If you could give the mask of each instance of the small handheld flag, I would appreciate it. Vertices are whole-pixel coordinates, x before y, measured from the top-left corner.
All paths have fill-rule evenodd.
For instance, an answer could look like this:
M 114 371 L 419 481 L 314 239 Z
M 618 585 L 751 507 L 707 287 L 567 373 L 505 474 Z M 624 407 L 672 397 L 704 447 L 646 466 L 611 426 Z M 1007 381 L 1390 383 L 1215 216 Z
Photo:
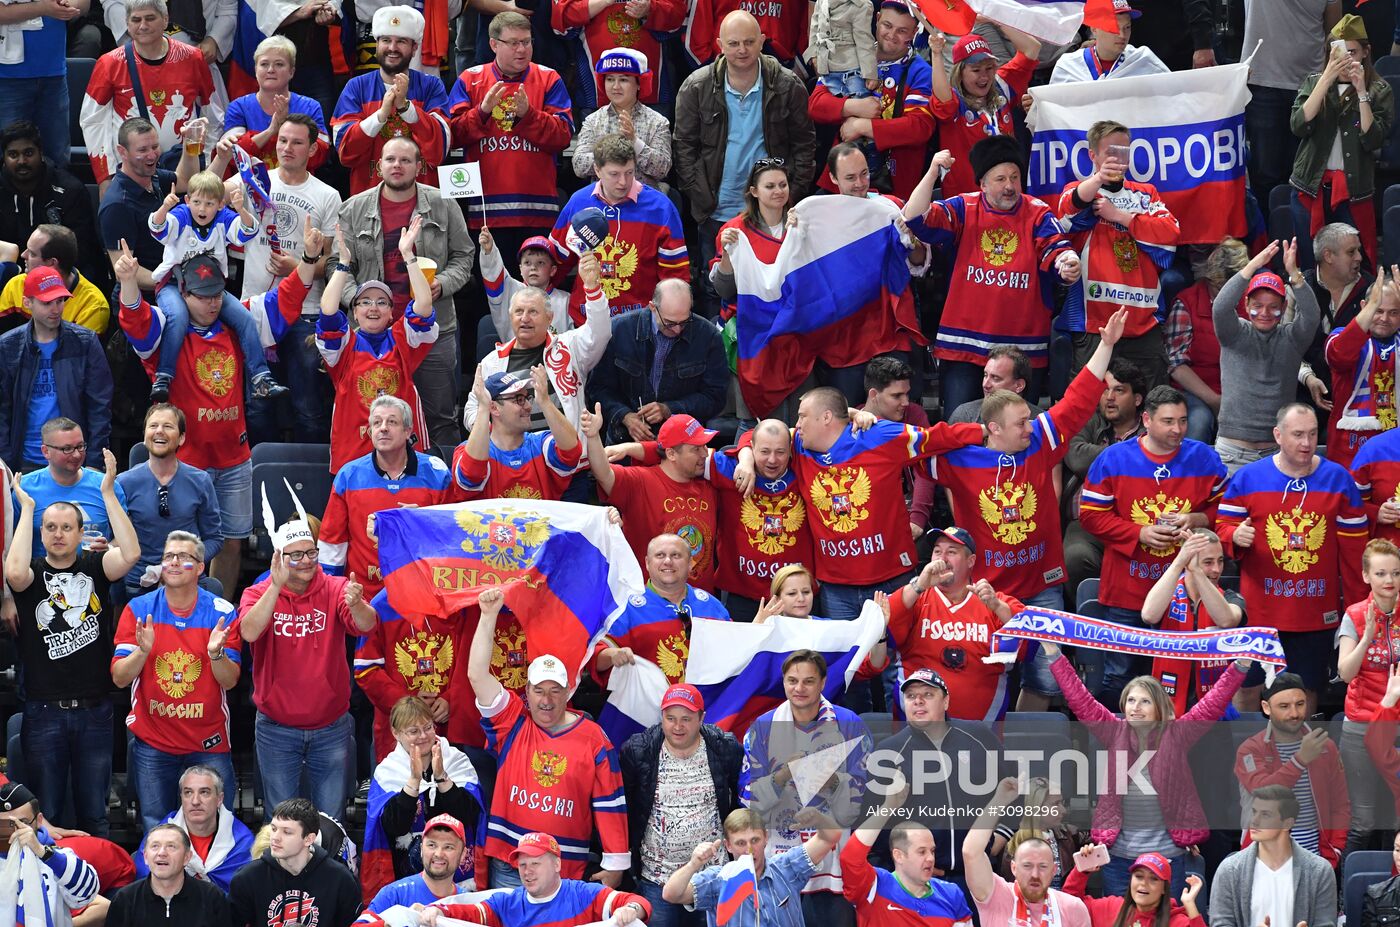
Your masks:
M 721 886 L 715 921 L 717 927 L 722 927 L 738 921 L 738 913 L 751 899 L 757 924 L 759 910 L 758 887 L 753 857 L 747 854 L 725 864 L 720 871 Z

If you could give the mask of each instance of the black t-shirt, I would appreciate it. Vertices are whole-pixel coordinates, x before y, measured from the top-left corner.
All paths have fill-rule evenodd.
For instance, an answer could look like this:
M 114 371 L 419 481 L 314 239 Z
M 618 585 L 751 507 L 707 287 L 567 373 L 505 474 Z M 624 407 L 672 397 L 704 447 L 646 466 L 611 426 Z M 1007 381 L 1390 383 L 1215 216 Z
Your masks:
M 18 613 L 20 661 L 24 669 L 25 697 L 41 701 L 102 697 L 114 690 L 109 670 L 114 651 L 114 624 L 111 617 L 110 585 L 102 566 L 103 553 L 81 550 L 72 566 L 64 569 L 53 568 L 45 558 L 36 558 L 30 563 L 35 579 L 26 590 L 14 593 Z

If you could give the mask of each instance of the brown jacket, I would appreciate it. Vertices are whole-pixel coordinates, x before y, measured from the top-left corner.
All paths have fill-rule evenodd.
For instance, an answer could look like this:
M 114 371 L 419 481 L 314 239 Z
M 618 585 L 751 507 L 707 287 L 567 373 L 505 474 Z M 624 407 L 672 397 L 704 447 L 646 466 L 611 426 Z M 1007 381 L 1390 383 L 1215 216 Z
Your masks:
M 725 97 L 726 60 L 721 56 L 712 63 L 688 75 L 677 95 L 673 140 L 674 163 L 679 186 L 688 198 L 693 217 L 700 223 L 710 219 L 716 207 L 724 168 L 724 158 L 728 134 L 728 112 Z M 814 178 L 815 130 L 807 109 L 807 92 L 800 79 L 780 65 L 777 59 L 765 54 L 761 58 L 764 147 L 770 157 L 783 158 L 789 169 L 794 201 L 808 191 Z

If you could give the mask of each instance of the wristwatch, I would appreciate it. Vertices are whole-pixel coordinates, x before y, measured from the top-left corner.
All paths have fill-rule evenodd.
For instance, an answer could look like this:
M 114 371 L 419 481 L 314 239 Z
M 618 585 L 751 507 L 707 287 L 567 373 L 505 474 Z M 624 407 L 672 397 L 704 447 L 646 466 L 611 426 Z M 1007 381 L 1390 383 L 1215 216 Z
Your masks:
M 301 260 L 305 263 L 312 264 L 319 262 L 324 255 L 319 254 L 314 256 L 303 253 Z
M 40 860 L 44 861 L 48 861 L 55 853 L 54 847 L 51 845 L 43 845 L 43 849 L 39 855 Z
M 218 662 L 226 658 L 226 655 L 222 647 L 214 653 L 208 655 L 211 662 Z
M 352 270 L 351 266 L 343 263 L 337 263 L 334 268 L 335 271 L 350 274 Z

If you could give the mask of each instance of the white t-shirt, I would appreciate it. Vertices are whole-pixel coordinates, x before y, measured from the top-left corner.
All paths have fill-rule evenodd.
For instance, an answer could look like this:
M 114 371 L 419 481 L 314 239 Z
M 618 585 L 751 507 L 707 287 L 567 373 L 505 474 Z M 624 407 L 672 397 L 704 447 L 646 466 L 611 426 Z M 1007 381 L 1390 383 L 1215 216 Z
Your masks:
M 1279 870 L 1273 870 L 1261 860 L 1256 860 L 1250 903 L 1252 925 L 1262 925 L 1268 916 L 1270 925 L 1290 925 L 1296 923 L 1293 918 L 1294 897 L 1295 893 L 1293 861 L 1291 857 Z
M 291 185 L 283 182 L 278 171 L 270 171 L 270 187 L 273 205 L 262 217 L 262 225 L 256 237 L 244 246 L 245 265 L 242 298 L 246 299 L 273 289 L 276 282 L 267 269 L 271 253 L 270 232 L 275 230 L 283 252 L 300 258 L 304 252 L 303 235 L 306 215 L 310 215 L 313 225 L 325 234 L 328 248 L 333 246 L 341 200 L 336 190 L 310 174 L 303 184 Z M 320 296 L 324 288 L 324 278 L 318 278 L 314 283 L 303 305 L 302 316 L 319 315 Z

